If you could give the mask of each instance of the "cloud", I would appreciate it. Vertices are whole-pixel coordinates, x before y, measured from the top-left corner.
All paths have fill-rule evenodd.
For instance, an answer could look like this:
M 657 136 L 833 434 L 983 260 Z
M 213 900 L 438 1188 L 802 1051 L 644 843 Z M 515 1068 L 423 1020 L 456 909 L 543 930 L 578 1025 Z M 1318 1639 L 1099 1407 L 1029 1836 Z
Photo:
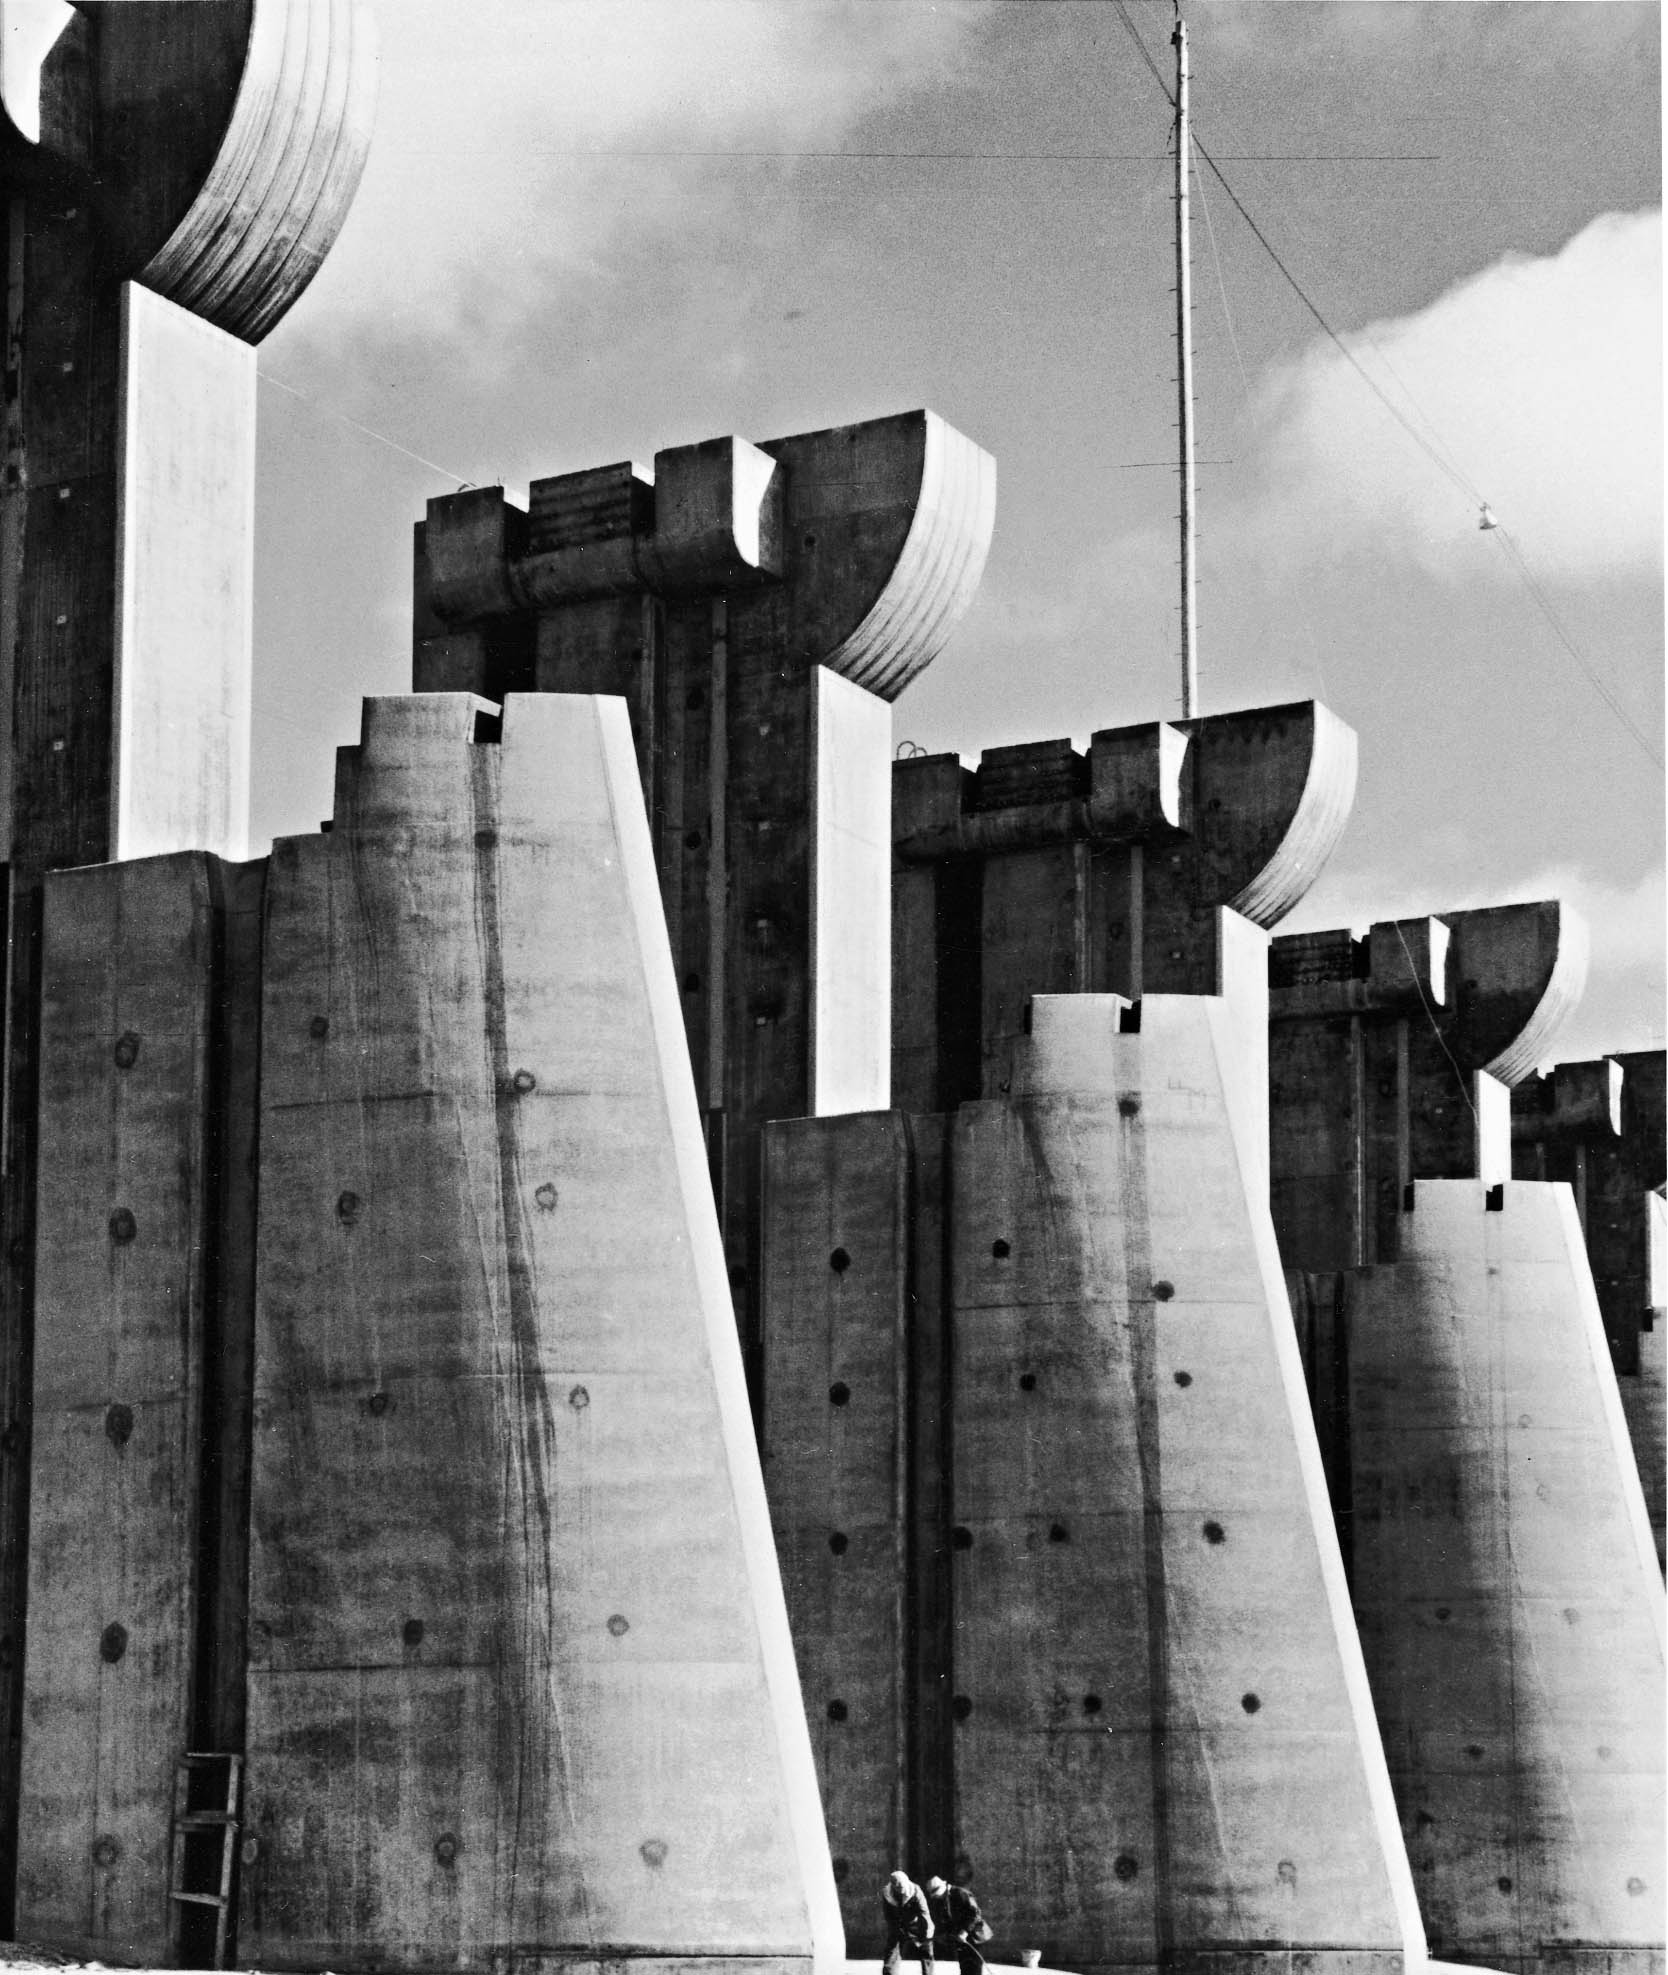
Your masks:
M 511 315 L 531 290 L 527 275 L 599 273 L 620 244 L 734 215 L 746 196 L 748 170 L 789 168 L 763 161 L 740 168 L 709 154 L 833 148 L 862 114 L 958 65 L 985 8 L 870 5 L 861 0 L 791 7 L 740 0 L 390 0 L 381 10 L 382 65 L 377 135 L 354 212 L 308 303 L 308 330 L 320 337 L 345 327 L 463 332 Z
M 1223 514 L 1217 528 L 1245 552 L 1310 564 L 1365 550 L 1416 564 L 1441 580 L 1515 579 L 1509 560 L 1478 526 L 1474 487 L 1538 573 L 1557 582 L 1657 576 L 1663 559 L 1661 213 L 1653 210 L 1596 218 L 1551 257 L 1509 255 L 1413 315 L 1369 326 L 1344 338 L 1357 361 L 1420 436 L 1410 436 L 1332 343 L 1318 340 L 1303 358 L 1267 379 L 1251 411 L 1259 464 L 1255 489 Z

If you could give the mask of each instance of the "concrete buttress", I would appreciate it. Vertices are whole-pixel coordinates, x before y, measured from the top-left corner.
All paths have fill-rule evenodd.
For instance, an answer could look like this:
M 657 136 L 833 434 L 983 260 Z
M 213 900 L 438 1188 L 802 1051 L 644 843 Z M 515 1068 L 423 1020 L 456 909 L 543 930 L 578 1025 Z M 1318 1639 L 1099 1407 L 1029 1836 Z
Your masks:
M 1046 1961 L 1084 1969 L 1305 1966 L 1389 1971 L 1423 1955 L 1423 1938 L 1348 1602 L 1256 1160 L 1257 1118 L 1239 1092 L 1241 1049 L 1225 998 L 1147 996 L 1136 1035 L 1122 1031 L 1116 997 L 1038 997 L 1007 1097 L 962 1106 L 952 1136 L 954 1747 L 958 1860 L 1008 1939 L 1041 1946 Z
M 1586 947 L 1578 922 L 1551 900 L 1375 926 L 1364 943 L 1340 931 L 1277 940 L 1271 974 L 1275 1207 L 1358 1626 L 1427 1932 L 1437 1955 L 1542 1975 L 1571 1968 L 1660 1969 L 1662 1953 L 1662 1587 L 1612 1356 L 1641 1342 L 1646 1242 L 1619 1247 L 1641 1275 L 1618 1282 L 1608 1342 L 1572 1188 L 1566 1181 L 1512 1180 L 1511 1103 L 1581 989 Z M 1522 1108 L 1544 1155 L 1615 1138 L 1623 1081 L 1618 1065 L 1575 1065 Z
M 496 742 L 496 708 L 451 693 L 367 702 L 363 745 L 341 753 L 333 830 L 274 846 L 263 1019 L 244 1959 L 271 1968 L 597 1968 L 623 1957 L 652 1966 L 828 1970 L 844 1952 L 629 726 L 618 700 L 512 695 Z
M 1355 1517 L 1353 1599 L 1433 1953 L 1524 1972 L 1660 1970 L 1664 1929 L 1663 1590 L 1572 1199 L 1563 1184 L 1417 1181 L 1397 1264 L 1346 1277 L 1351 1458 Z

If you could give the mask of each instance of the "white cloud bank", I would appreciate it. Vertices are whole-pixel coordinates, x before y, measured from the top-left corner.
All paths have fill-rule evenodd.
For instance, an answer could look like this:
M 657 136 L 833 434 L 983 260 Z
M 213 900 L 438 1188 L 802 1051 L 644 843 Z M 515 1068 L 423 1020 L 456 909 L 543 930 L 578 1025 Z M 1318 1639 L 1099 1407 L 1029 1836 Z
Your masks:
M 703 204 L 733 208 L 747 181 L 701 152 L 833 148 L 861 114 L 956 67 L 985 11 L 980 5 L 935 9 L 834 0 L 815 5 L 760 5 L 757 0 L 385 0 L 379 9 L 382 56 L 377 129 L 364 182 L 346 231 L 308 300 L 309 329 L 327 335 L 332 325 L 397 327 L 405 313 L 428 328 L 498 318 L 526 300 L 528 271 L 586 268 L 619 242 L 701 226 Z M 646 152 L 624 171 L 587 153 Z
M 1569 583 L 1658 574 L 1662 561 L 1662 264 L 1660 211 L 1601 215 L 1550 257 L 1511 255 L 1453 288 L 1419 313 L 1346 336 L 1351 353 L 1407 418 L 1483 497 L 1541 576 Z M 1259 461 L 1258 486 L 1217 523 L 1246 552 L 1312 565 L 1364 549 L 1411 562 L 1441 579 L 1515 578 L 1507 559 L 1479 528 L 1471 496 L 1430 460 L 1330 341 L 1317 341 L 1304 358 L 1266 381 L 1251 410 Z

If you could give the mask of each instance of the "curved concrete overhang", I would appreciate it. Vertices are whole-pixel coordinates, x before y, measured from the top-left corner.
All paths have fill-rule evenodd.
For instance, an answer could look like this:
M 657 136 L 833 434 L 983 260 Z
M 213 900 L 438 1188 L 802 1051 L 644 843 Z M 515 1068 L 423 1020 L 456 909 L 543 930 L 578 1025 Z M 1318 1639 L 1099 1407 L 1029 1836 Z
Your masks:
M 832 670 L 891 702 L 937 657 L 971 601 L 981 578 L 994 526 L 996 470 L 992 457 L 928 409 L 768 443 L 761 447 L 788 468 L 786 493 L 790 638 L 801 657 Z
M 889 578 L 860 623 L 820 662 L 891 702 L 937 657 L 971 602 L 982 575 L 994 527 L 996 470 L 993 458 L 929 410 L 921 414 L 925 425 L 920 489 L 909 528 Z
M 367 0 L 255 0 L 245 64 L 224 141 L 198 194 L 172 234 L 138 274 L 142 284 L 247 341 L 259 341 L 304 292 L 342 228 L 367 158 L 375 107 L 377 42 Z
M 246 342 L 263 338 L 304 291 L 339 233 L 363 173 L 374 114 L 377 42 L 367 0 L 75 0 L 73 11 L 27 0 L 27 35 L 0 67 L 7 116 L 0 118 L 0 174 L 13 188 L 79 192 L 98 215 L 111 268 Z
M 1236 711 L 1179 724 L 1188 736 L 1193 826 L 1203 872 L 1209 872 L 1209 903 L 1221 902 L 1265 930 L 1277 924 L 1306 894 L 1334 849 L 1351 814 L 1357 777 L 1357 744 L 1355 731 L 1319 702 L 1305 701 Z
M 1445 914 L 1451 931 L 1450 968 L 1455 990 L 1451 998 L 1454 1045 L 1464 1050 L 1465 1058 L 1508 1087 L 1521 1083 L 1549 1058 L 1555 1038 L 1580 1000 L 1586 985 L 1590 948 L 1588 929 L 1582 916 L 1562 901 L 1554 900 Z

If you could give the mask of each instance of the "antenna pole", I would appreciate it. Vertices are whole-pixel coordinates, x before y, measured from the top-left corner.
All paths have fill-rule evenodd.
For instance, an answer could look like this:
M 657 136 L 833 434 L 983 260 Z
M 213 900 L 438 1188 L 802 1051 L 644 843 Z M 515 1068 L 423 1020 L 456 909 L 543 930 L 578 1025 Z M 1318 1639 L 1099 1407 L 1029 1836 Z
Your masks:
M 1193 415 L 1193 358 L 1191 336 L 1191 272 L 1189 186 L 1191 155 L 1187 37 L 1178 2 L 1172 40 L 1176 53 L 1175 232 L 1179 417 L 1182 718 L 1193 718 L 1198 712 L 1195 553 L 1195 469 Z

